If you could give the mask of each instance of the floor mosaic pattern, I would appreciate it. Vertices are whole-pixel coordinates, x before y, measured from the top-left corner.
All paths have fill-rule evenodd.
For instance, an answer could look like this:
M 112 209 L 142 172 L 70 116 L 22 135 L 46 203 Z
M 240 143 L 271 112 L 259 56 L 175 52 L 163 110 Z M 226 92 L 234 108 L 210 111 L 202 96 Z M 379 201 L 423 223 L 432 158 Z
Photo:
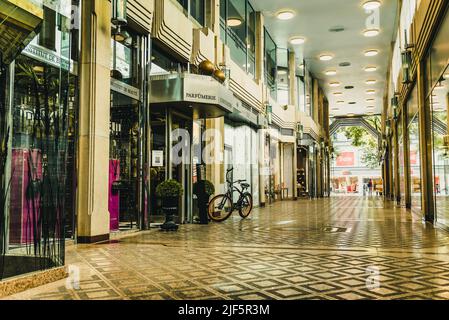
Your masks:
M 9 299 L 210 299 L 352 299 L 449 299 L 449 232 L 422 223 L 422 218 L 377 198 L 336 197 L 331 199 L 288 201 L 276 203 L 266 208 L 256 209 L 251 219 L 242 221 L 237 215 L 223 224 L 197 225 L 185 225 L 176 233 L 165 233 L 153 230 L 103 244 L 73 246 L 68 249 L 67 262 L 73 272 L 71 278 L 28 291 L 11 297 Z

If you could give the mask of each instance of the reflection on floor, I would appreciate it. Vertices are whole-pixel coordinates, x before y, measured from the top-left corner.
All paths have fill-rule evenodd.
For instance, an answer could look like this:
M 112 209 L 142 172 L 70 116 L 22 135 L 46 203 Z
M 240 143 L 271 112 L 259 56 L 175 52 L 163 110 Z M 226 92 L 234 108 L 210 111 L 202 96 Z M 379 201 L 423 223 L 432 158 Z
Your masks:
M 236 215 L 227 222 L 220 224 L 182 226 L 178 233 L 164 233 L 153 230 L 106 244 L 74 246 L 68 249 L 67 261 L 74 271 L 79 267 L 80 285 L 76 288 L 76 281 L 62 281 L 15 295 L 11 299 L 238 299 L 449 299 L 449 233 L 422 223 L 421 217 L 394 206 L 380 198 L 334 197 L 330 199 L 279 202 L 263 209 L 256 209 L 251 219 L 243 221 Z

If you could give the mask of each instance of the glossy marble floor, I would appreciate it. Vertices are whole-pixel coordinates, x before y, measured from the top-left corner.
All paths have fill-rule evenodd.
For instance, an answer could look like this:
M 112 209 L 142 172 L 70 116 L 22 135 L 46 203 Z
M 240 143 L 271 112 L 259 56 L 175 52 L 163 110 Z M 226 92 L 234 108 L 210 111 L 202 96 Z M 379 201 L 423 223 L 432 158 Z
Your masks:
M 420 217 L 377 198 L 341 197 L 327 199 L 278 202 L 266 208 L 256 210 L 250 219 L 242 221 L 237 214 L 225 223 L 205 226 L 185 225 L 176 233 L 164 233 L 157 230 L 151 230 L 104 244 L 71 246 L 67 251 L 67 261 L 75 275 L 68 281 L 64 280 L 9 297 L 12 299 L 378 299 L 449 299 L 449 233 L 423 223 Z M 80 276 L 79 288 L 76 274 Z

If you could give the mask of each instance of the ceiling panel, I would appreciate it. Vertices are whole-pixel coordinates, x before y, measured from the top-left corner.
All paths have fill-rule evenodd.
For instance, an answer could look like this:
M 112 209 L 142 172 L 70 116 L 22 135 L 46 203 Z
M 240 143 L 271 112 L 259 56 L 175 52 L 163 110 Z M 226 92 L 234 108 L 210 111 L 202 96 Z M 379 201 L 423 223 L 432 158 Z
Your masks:
M 367 114 L 368 112 L 381 113 L 383 97 L 385 92 L 387 73 L 392 51 L 392 43 L 396 39 L 395 30 L 398 8 L 398 0 L 382 0 L 379 15 L 380 34 L 376 37 L 368 38 L 363 35 L 363 31 L 371 25 L 366 22 L 371 20 L 372 12 L 366 12 L 362 6 L 365 1 L 355 0 L 282 0 L 278 1 L 268 0 L 253 0 L 252 3 L 256 10 L 263 12 L 267 28 L 279 47 L 287 47 L 295 51 L 299 65 L 304 58 L 312 74 L 318 79 L 328 98 L 331 110 L 338 108 L 339 110 L 330 113 L 338 116 L 352 114 Z M 276 18 L 277 12 L 290 8 L 297 15 L 291 20 L 283 21 Z M 288 40 L 295 36 L 302 36 L 306 38 L 305 45 L 291 46 Z M 326 62 L 320 61 L 318 57 L 325 52 L 333 55 L 334 59 Z M 379 55 L 375 57 L 365 57 L 364 52 L 371 49 L 379 49 Z M 368 66 L 377 66 L 377 71 L 369 74 L 363 70 Z M 328 76 L 323 73 L 330 69 L 338 71 L 336 76 Z M 332 82 L 341 82 L 341 87 L 333 88 L 328 85 Z M 351 62 L 351 67 L 339 67 L 341 62 Z M 367 80 L 377 80 L 376 84 L 372 85 L 365 84 Z M 369 95 L 365 92 L 372 89 L 376 90 L 375 95 Z M 344 96 L 338 97 L 334 96 L 333 92 L 343 92 Z M 340 32 L 330 32 L 332 28 L 345 29 Z M 354 86 L 353 90 L 346 90 L 344 86 Z M 367 102 L 368 98 L 374 98 L 376 102 Z M 344 101 L 344 104 L 337 105 L 337 101 Z M 375 109 L 367 109 L 372 105 Z M 349 101 L 357 103 L 350 105 Z

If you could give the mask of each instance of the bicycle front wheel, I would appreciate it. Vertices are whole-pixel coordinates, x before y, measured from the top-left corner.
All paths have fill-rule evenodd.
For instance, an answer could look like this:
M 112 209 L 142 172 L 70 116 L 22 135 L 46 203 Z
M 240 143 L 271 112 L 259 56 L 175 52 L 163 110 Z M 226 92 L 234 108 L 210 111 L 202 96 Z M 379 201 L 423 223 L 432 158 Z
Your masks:
M 232 201 L 230 197 L 226 195 L 218 195 L 211 200 L 208 207 L 208 214 L 211 220 L 215 221 L 216 222 L 222 222 L 229 218 L 233 211 L 233 205 Z
M 239 211 L 239 215 L 244 219 L 248 217 L 252 211 L 253 207 L 253 199 L 251 194 L 247 193 L 243 194 L 242 203 L 240 210 Z

